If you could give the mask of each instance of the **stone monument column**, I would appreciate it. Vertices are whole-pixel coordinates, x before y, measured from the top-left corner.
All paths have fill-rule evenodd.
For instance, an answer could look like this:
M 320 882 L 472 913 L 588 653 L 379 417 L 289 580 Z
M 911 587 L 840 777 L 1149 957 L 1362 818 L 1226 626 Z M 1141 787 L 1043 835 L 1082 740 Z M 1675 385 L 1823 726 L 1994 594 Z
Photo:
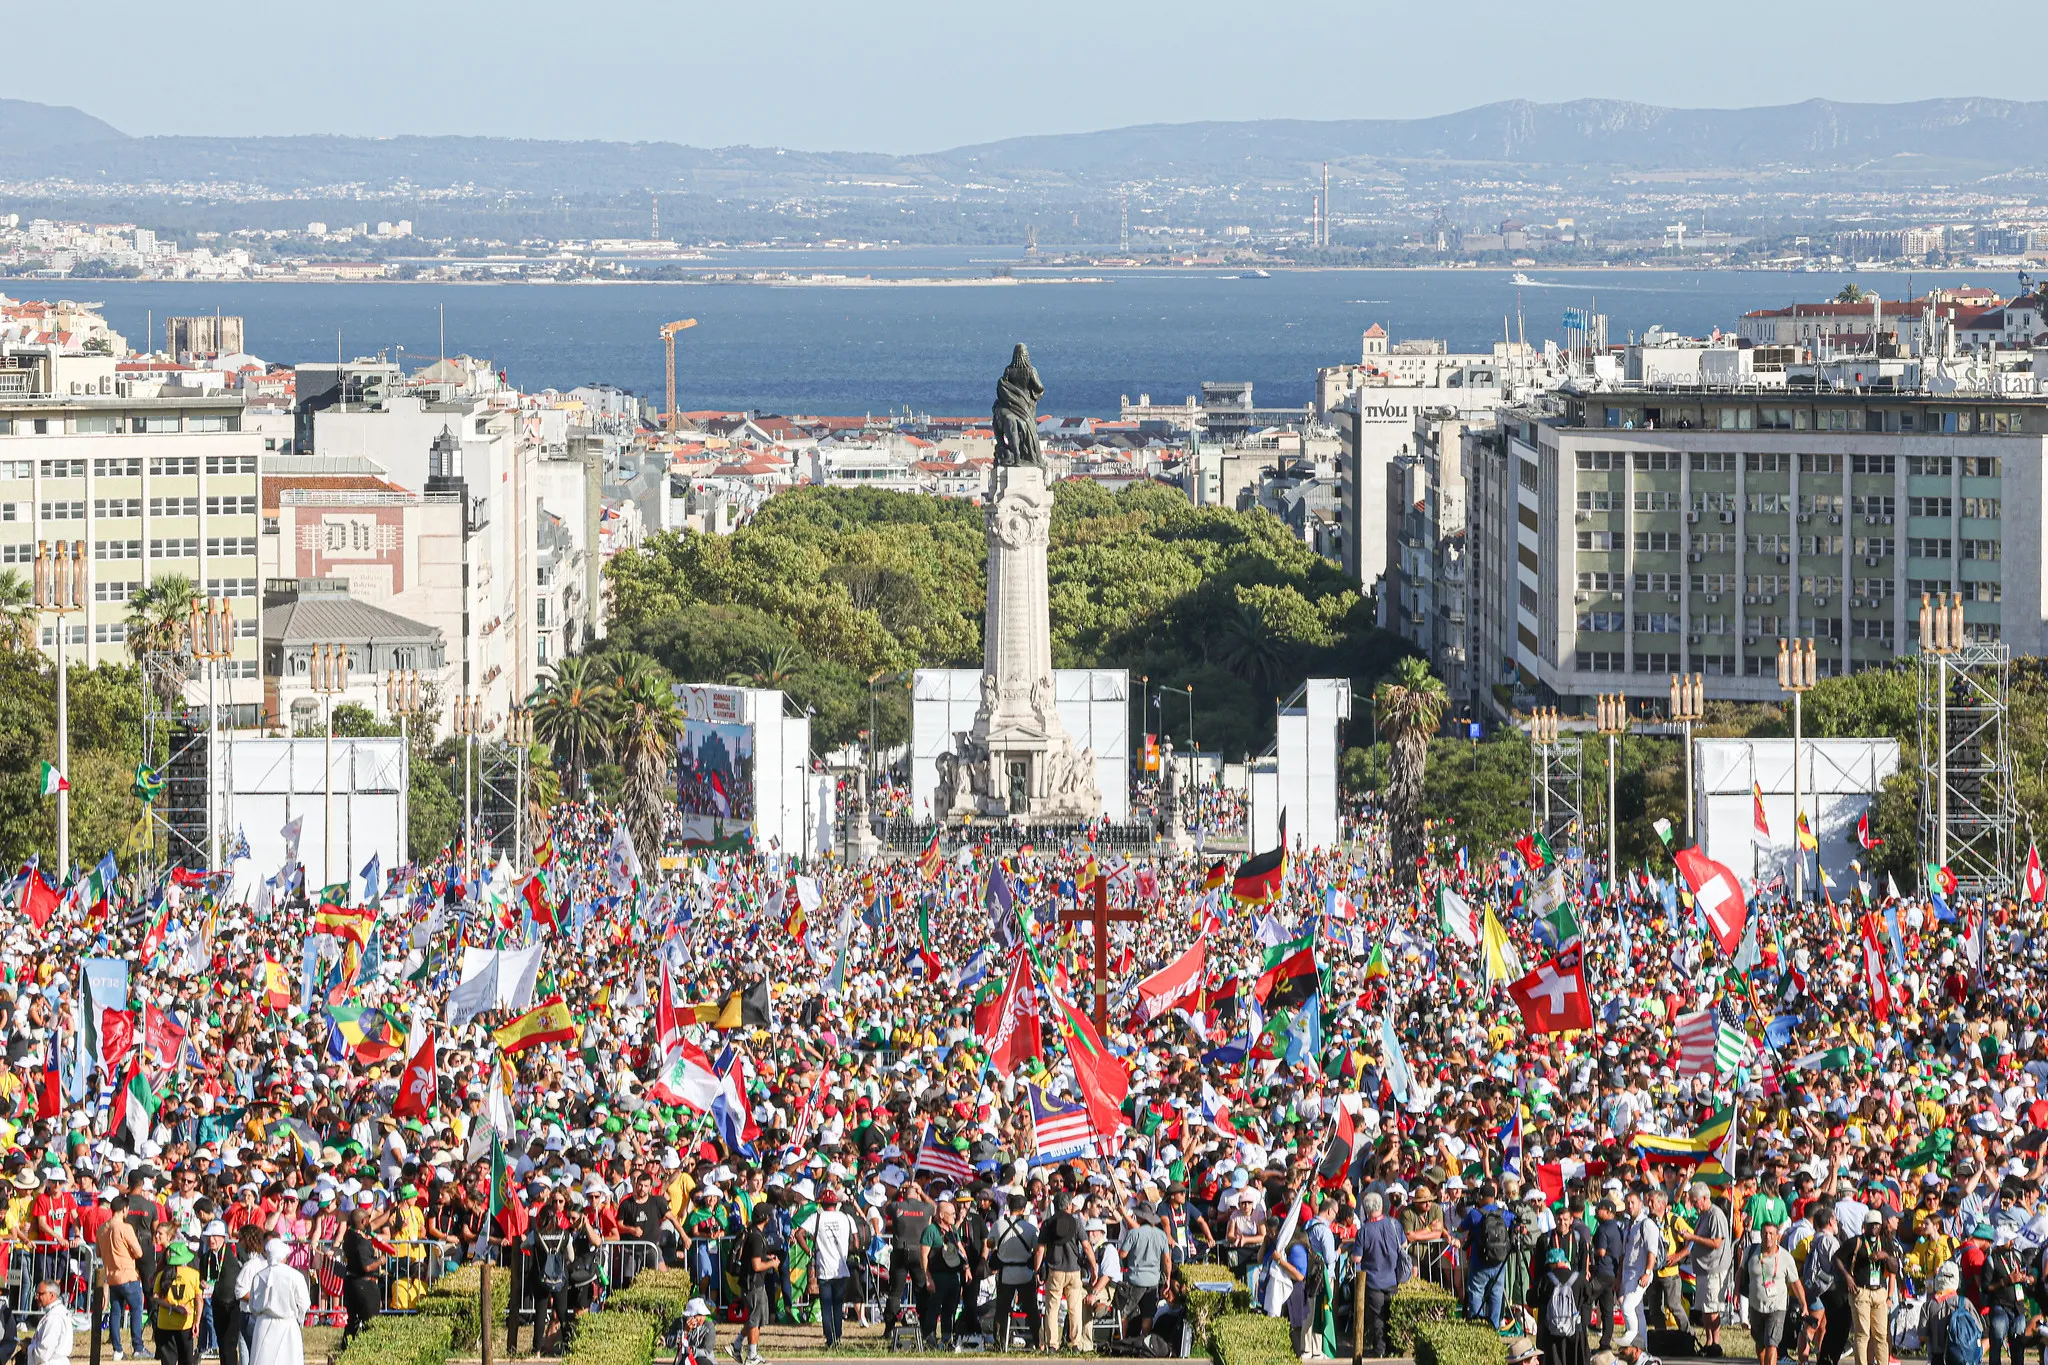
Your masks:
M 991 816 L 1026 822 L 1086 821 L 1099 816 L 1102 806 L 1091 749 L 1077 751 L 1057 711 L 1050 639 L 1047 557 L 1053 497 L 1036 429 L 1036 404 L 1044 389 L 1021 343 L 999 382 L 992 420 L 996 438 L 995 467 L 986 511 L 987 593 L 979 706 L 972 729 L 958 734 L 954 751 L 941 757 L 939 802 L 944 818 Z

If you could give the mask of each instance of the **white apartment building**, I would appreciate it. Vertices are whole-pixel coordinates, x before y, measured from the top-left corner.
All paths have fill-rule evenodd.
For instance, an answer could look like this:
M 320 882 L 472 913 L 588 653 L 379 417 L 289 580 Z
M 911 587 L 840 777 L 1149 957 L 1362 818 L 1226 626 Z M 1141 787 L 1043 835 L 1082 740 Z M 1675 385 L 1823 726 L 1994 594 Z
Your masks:
M 0 346 L 0 566 L 28 580 L 39 541 L 83 541 L 87 563 L 88 608 L 64 621 L 66 659 L 84 663 L 128 661 L 126 620 L 130 601 L 145 585 L 174 574 L 190 579 L 202 595 L 230 599 L 238 620 L 233 656 L 220 667 L 237 723 L 253 724 L 260 706 L 258 510 L 263 438 L 243 428 L 241 398 L 217 393 L 201 395 L 155 380 L 116 380 L 111 356 L 66 356 L 53 347 Z M 40 642 L 53 653 L 59 645 L 55 617 L 40 625 Z
M 1497 343 L 1489 353 L 1452 354 L 1438 341 L 1413 341 L 1390 345 L 1385 330 L 1376 323 L 1363 334 L 1360 363 L 1318 370 L 1316 410 L 1337 425 L 1345 437 L 1337 475 L 1343 488 L 1341 538 L 1344 568 L 1365 590 L 1376 591 L 1387 566 L 1388 471 L 1399 457 L 1414 455 L 1415 424 L 1426 415 L 1479 420 L 1492 412 L 1509 394 L 1562 374 L 1554 352 L 1537 352 L 1524 344 Z M 1381 601 L 1381 624 L 1388 623 L 1386 603 Z
M 1882 666 L 1914 650 L 1921 595 L 1960 593 L 1967 635 L 2029 655 L 2048 653 L 2048 531 L 2044 532 L 2043 469 L 2048 450 L 2048 403 L 2036 397 L 1956 393 L 1608 389 L 1563 395 L 1551 408 L 1503 408 L 1496 431 L 1467 435 L 1475 679 L 1507 682 L 1527 698 L 1580 711 L 1600 692 L 1664 698 L 1671 673 L 1703 673 L 1708 698 L 1777 702 L 1776 657 L 1780 638 L 1814 637 L 1823 676 Z
M 511 391 L 486 365 L 461 358 L 438 363 L 410 377 L 384 362 L 369 361 L 336 367 L 301 367 L 302 436 L 310 455 L 287 466 L 297 475 L 368 469 L 431 506 L 452 501 L 463 509 L 422 539 L 418 555 L 446 570 L 452 590 L 435 590 L 430 611 L 393 600 L 389 608 L 442 630 L 452 694 L 480 694 L 488 717 L 501 717 L 531 693 L 545 669 L 579 646 L 601 616 L 594 529 L 603 471 L 591 467 L 603 450 L 573 439 L 567 409 Z M 354 571 L 323 565 L 290 575 L 358 577 Z M 299 524 L 294 535 L 324 537 L 325 529 Z M 343 509 L 320 514 L 347 517 L 359 514 Z M 441 581 L 423 570 L 423 581 Z

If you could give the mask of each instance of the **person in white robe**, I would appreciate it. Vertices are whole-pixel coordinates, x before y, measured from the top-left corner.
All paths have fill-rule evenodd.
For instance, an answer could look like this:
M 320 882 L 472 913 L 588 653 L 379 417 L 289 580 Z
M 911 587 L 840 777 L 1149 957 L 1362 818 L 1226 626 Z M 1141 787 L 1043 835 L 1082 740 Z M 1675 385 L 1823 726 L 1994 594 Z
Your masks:
M 304 1365 L 302 1326 L 311 1305 L 309 1285 L 303 1273 L 288 1264 L 289 1246 L 282 1238 L 271 1238 L 265 1246 L 266 1263 L 258 1273 L 250 1290 L 249 1311 L 254 1317 L 254 1335 L 248 1365 Z

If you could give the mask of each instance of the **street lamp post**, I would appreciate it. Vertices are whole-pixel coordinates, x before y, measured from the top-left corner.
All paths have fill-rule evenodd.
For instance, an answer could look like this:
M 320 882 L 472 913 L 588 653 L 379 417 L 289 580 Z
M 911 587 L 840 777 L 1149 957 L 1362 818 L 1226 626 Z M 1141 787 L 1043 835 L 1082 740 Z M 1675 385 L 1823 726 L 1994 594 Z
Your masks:
M 398 718 L 401 729 L 401 815 L 398 832 L 401 864 L 409 862 L 410 727 L 414 719 L 424 712 L 424 692 L 417 669 L 393 670 L 386 676 L 387 711 Z
M 321 881 L 323 886 L 333 883 L 334 847 L 332 732 L 333 696 L 348 688 L 349 651 L 345 644 L 317 644 L 312 647 L 309 669 L 310 689 L 323 698 L 323 868 Z
M 234 622 L 231 603 L 223 597 L 201 602 L 195 598 L 189 610 L 188 631 L 192 656 L 205 667 L 207 713 L 208 799 L 208 868 L 217 870 L 221 865 L 224 788 L 230 784 L 220 779 L 224 770 L 218 752 L 220 727 L 217 722 L 216 676 L 218 662 L 231 656 Z
M 1530 736 L 1535 753 L 1540 791 L 1539 805 L 1531 812 L 1539 831 L 1548 837 L 1551 816 L 1549 764 L 1550 751 L 1558 744 L 1560 729 L 1557 708 L 1536 708 L 1531 713 Z
M 1616 885 L 1617 860 L 1616 855 L 1618 812 L 1616 804 L 1617 769 L 1617 740 L 1627 731 L 1629 724 L 1626 696 L 1619 694 L 1597 696 L 1597 729 L 1607 740 L 1607 782 L 1608 830 L 1606 870 L 1608 886 Z
M 476 738 L 483 730 L 481 696 L 465 693 L 456 699 L 453 709 L 453 732 L 463 739 L 464 780 L 463 785 L 463 846 L 464 884 L 471 885 L 474 870 L 473 757 Z
M 1963 616 L 1960 593 L 1922 595 L 1919 617 L 1919 642 L 1922 653 L 1934 656 L 1936 673 L 1937 751 L 1934 767 L 1936 803 L 1936 838 L 1935 859 L 1937 867 L 1948 866 L 1949 797 L 1947 702 L 1948 698 L 1947 657 L 1961 648 L 1963 641 Z
M 1810 636 L 1804 640 L 1780 638 L 1777 666 L 1779 687 L 1793 697 L 1793 820 L 1794 830 L 1793 853 L 1793 892 L 1795 904 L 1804 904 L 1804 852 L 1799 846 L 1798 831 L 1802 813 L 1801 761 L 1803 746 L 1803 694 L 1814 686 L 1817 678 L 1817 659 L 1814 640 Z
M 56 615 L 57 769 L 69 781 L 68 741 L 68 683 L 65 653 L 66 635 L 65 616 L 84 609 L 84 541 L 38 542 L 33 575 L 33 604 L 37 612 Z M 57 794 L 59 879 L 70 878 L 69 790 L 61 788 Z
M 508 720 L 507 735 L 514 747 L 516 764 L 514 827 L 514 863 L 524 871 L 527 852 L 525 820 L 526 814 L 528 765 L 530 749 L 533 741 L 533 716 L 530 708 L 514 707 Z
M 1689 679 L 1681 675 L 1672 675 L 1670 685 L 1670 719 L 1681 726 L 1683 736 L 1686 808 L 1685 834 L 1688 843 L 1697 844 L 1698 839 L 1695 822 L 1693 726 L 1704 717 L 1703 675 L 1696 673 Z

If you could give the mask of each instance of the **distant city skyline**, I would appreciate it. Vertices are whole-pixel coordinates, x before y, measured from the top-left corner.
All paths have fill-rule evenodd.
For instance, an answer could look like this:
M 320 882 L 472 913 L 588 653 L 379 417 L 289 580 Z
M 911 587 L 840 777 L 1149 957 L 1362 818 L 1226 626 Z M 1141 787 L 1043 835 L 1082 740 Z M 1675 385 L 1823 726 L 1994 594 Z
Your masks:
M 1018 8 L 903 0 L 862 7 L 798 0 L 719 6 L 612 0 L 576 11 L 507 0 L 460 27 L 430 28 L 419 6 L 367 0 L 341 14 L 284 8 L 262 14 L 259 43 L 246 30 L 229 36 L 181 11 L 136 9 L 88 34 L 61 8 L 16 9 L 8 20 L 16 62 L 0 95 L 80 108 L 133 135 L 447 134 L 915 153 L 1001 138 L 1200 120 L 1393 118 L 1436 115 L 1504 99 L 1610 98 L 1681 107 L 1774 106 L 1814 98 L 1877 102 L 1968 96 L 2028 100 L 2039 92 L 2025 63 L 1944 62 L 1915 67 L 1911 82 L 1873 80 L 1925 50 L 1885 18 L 1924 26 L 1925 10 L 1880 0 L 1865 23 L 1843 25 L 1835 14 L 1739 4 L 1704 24 L 1695 10 L 1637 10 L 1623 22 L 1566 23 L 1549 7 L 1385 8 L 1351 15 L 1303 5 L 1252 11 L 1215 0 L 1137 0 L 1114 6 L 1053 0 Z

